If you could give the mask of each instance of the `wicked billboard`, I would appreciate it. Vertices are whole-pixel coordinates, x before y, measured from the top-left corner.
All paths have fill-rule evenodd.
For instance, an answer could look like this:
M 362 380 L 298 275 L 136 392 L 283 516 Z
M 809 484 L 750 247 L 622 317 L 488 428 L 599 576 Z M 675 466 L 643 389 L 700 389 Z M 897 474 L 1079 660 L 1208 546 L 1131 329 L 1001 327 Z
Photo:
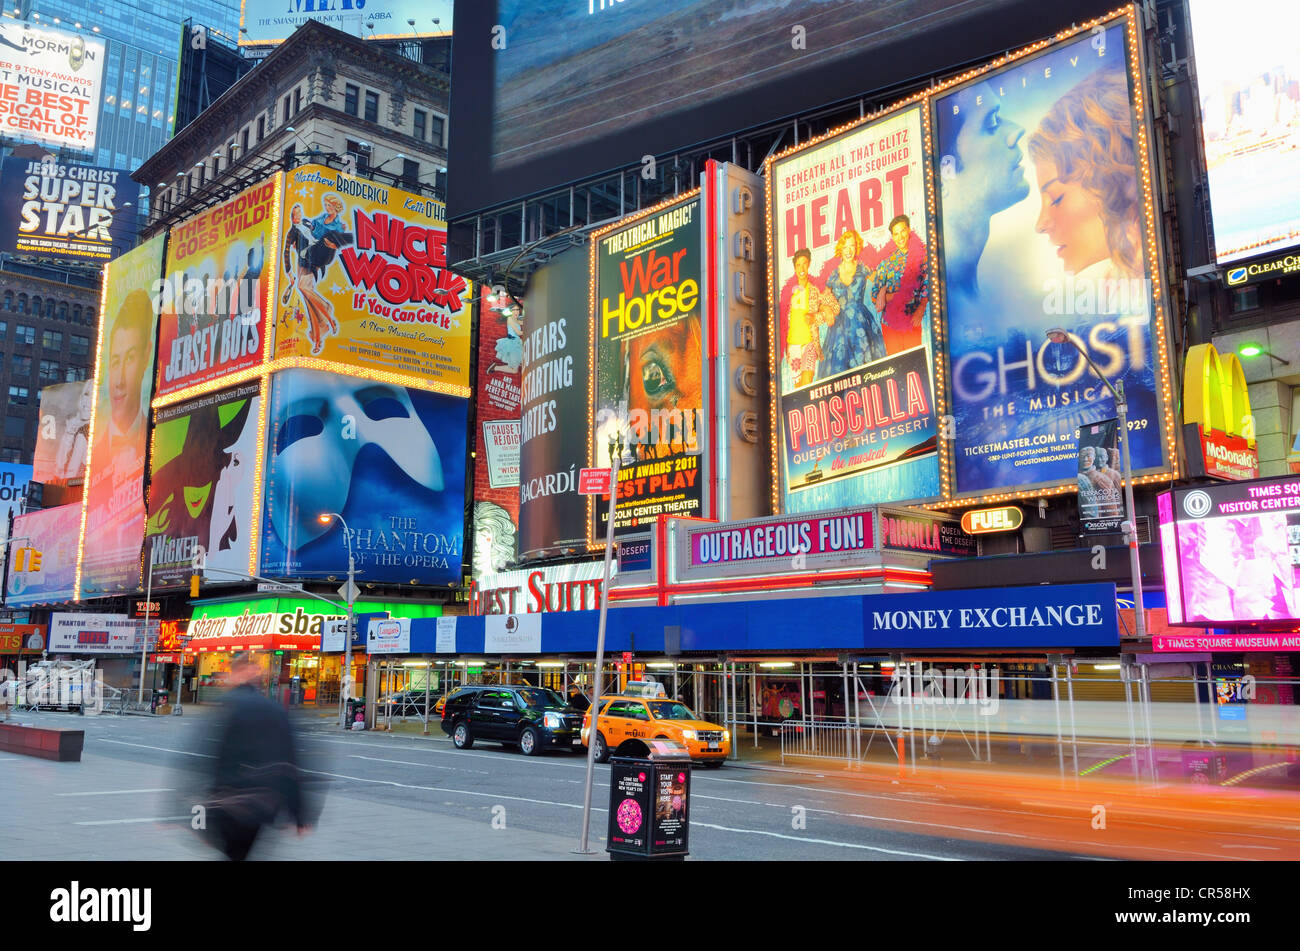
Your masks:
M 926 213 L 926 165 L 921 107 L 912 106 L 772 160 L 767 177 L 771 212 L 769 282 L 773 306 L 771 368 L 775 396 L 772 423 L 781 478 L 775 507 L 790 512 L 816 511 L 845 505 L 933 497 L 939 494 L 928 248 L 931 238 Z
M 702 272 L 700 199 L 696 194 L 597 232 L 592 241 L 592 350 L 595 381 L 590 464 L 610 466 L 613 452 L 621 455 L 615 532 L 629 531 L 660 514 L 695 516 L 703 514 L 704 478 L 701 463 L 705 422 L 701 276 Z M 604 537 L 608 520 L 608 497 L 594 497 L 593 537 Z
M 1076 347 L 1085 350 L 1112 384 L 1122 384 L 1127 401 L 1133 471 L 1138 476 L 1166 476 L 1174 470 L 1167 342 L 1151 194 L 1144 98 L 1131 84 L 1138 71 L 1137 31 L 1128 13 L 932 96 L 943 268 L 947 299 L 947 347 L 953 438 L 944 442 L 950 475 L 945 494 L 957 498 L 1070 491 L 1076 488 L 1077 430 L 1117 414 L 1111 397 Z
M 210 574 L 211 581 L 222 582 L 247 569 L 250 543 L 253 536 L 251 484 L 258 446 L 257 425 L 261 383 L 257 381 L 156 410 L 150 461 L 149 515 L 146 525 L 145 561 L 151 567 L 154 589 L 188 583 L 196 550 L 203 548 L 207 568 L 224 569 Z

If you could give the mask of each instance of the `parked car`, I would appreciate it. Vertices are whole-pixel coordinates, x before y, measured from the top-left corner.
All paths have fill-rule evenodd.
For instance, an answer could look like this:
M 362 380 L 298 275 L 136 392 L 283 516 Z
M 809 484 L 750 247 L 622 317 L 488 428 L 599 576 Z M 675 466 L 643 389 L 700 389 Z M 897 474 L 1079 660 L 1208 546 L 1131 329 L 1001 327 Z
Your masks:
M 458 749 L 469 749 L 478 740 L 499 742 L 506 746 L 516 746 L 526 755 L 534 755 L 547 748 L 572 750 L 577 742 L 581 726 L 581 713 L 552 690 L 528 686 L 485 686 L 452 694 L 444 708 L 441 723 L 443 731 L 450 736 Z
M 612 750 L 629 738 L 650 739 L 671 739 L 686 747 L 692 760 L 712 768 L 721 767 L 730 751 L 731 734 L 721 726 L 700 719 L 681 702 L 662 697 L 614 696 L 603 698 L 595 747 L 595 757 L 598 762 L 606 762 Z M 584 716 L 580 743 L 587 746 L 591 718 L 589 713 Z

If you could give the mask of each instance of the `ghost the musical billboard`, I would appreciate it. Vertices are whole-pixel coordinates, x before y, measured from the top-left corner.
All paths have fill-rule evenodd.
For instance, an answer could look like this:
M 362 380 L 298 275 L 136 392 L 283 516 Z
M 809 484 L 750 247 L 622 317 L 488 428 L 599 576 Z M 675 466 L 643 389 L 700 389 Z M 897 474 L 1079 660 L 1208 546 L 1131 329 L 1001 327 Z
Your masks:
M 460 581 L 464 530 L 467 400 L 368 379 L 306 369 L 289 369 L 273 376 L 266 450 L 266 485 L 260 547 L 261 574 L 273 577 L 347 574 L 348 540 L 354 553 L 359 582 L 446 584 Z M 341 514 L 350 537 L 338 520 L 322 524 L 321 514 Z
M 769 283 L 774 315 L 770 363 L 775 394 L 772 423 L 781 481 L 774 504 L 784 511 L 805 512 L 847 505 L 935 497 L 939 492 L 932 345 L 923 116 L 920 106 L 911 106 L 771 160 L 767 175 L 770 209 Z
M 205 575 L 215 582 L 228 581 L 232 574 L 247 570 L 252 532 L 253 497 L 251 487 L 257 450 L 257 425 L 261 385 L 259 380 L 157 409 L 150 458 L 150 478 L 145 554 L 154 590 L 188 582 L 195 554 L 201 548 L 205 554 L 205 567 L 221 570 Z
M 657 207 L 595 234 L 591 245 L 593 367 L 595 376 L 591 465 L 610 466 L 612 452 L 621 452 L 615 531 L 631 530 L 658 515 L 698 516 L 703 514 L 704 361 L 700 198 L 697 192 L 673 203 Z M 604 538 L 608 519 L 608 497 L 593 497 L 592 537 Z
M 78 571 L 79 597 L 136 591 L 140 581 L 140 557 L 145 518 L 143 482 L 149 404 L 152 391 L 155 330 L 154 302 L 150 295 L 162 269 L 164 235 L 160 234 L 107 265 L 103 282 L 100 333 L 96 365 L 96 391 L 92 416 L 82 534 L 88 543 L 82 549 Z
M 161 397 L 262 363 L 271 273 L 265 262 L 272 243 L 278 178 L 272 177 L 170 229 L 168 238 L 165 277 L 160 286 L 159 360 L 157 390 Z
M 1153 479 L 1171 473 L 1174 466 L 1166 330 L 1151 199 L 1148 141 L 1142 91 L 1131 86 L 1140 56 L 1132 15 L 1127 13 L 931 97 L 947 314 L 948 388 L 954 425 L 953 439 L 944 441 L 950 474 L 944 494 L 957 498 L 1074 490 L 1079 428 L 1117 414 L 1109 392 L 1070 342 L 1046 331 L 1062 328 L 1127 395 L 1133 473 Z

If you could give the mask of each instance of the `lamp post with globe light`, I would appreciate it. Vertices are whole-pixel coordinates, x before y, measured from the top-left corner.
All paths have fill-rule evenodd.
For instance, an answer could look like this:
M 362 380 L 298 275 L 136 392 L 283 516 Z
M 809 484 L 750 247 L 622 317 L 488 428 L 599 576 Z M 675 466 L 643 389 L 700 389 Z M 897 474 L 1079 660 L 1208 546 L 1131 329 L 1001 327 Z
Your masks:
M 347 702 L 350 698 L 352 679 L 352 644 L 354 624 L 354 605 L 357 592 L 355 584 L 355 565 L 351 542 L 351 532 L 344 518 L 338 513 L 327 512 L 319 515 L 318 520 L 321 524 L 329 526 L 335 518 L 341 523 L 348 554 L 348 578 L 346 586 L 347 629 L 346 633 L 344 669 L 341 681 L 341 706 L 340 721 L 345 730 L 350 728 L 347 718 Z
M 1128 542 L 1135 613 L 1135 636 L 1140 641 L 1146 638 L 1146 630 L 1141 572 L 1127 422 L 1127 405 L 1123 390 L 1123 381 L 1119 380 L 1117 389 L 1098 369 L 1076 337 L 1063 328 L 1053 328 L 1046 331 L 1047 338 L 1053 343 L 1069 343 L 1077 350 L 1097 377 L 1109 390 L 1115 402 L 1121 444 L 1122 464 L 1122 478 L 1124 485 L 1128 520 L 1120 526 L 1128 538 Z

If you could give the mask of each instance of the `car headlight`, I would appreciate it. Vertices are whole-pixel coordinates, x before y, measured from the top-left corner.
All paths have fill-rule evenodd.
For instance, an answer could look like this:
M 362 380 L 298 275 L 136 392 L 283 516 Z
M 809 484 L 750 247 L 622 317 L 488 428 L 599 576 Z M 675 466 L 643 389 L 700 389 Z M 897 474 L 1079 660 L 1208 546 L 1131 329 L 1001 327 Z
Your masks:
M 563 719 L 561 715 L 557 713 L 548 712 L 544 714 L 544 727 L 550 729 L 557 729 L 563 727 Z
M 688 730 L 683 730 L 683 737 L 687 740 L 692 741 L 696 740 L 697 736 L 696 731 L 687 729 Z
M 723 730 L 723 740 L 729 743 L 730 739 L 730 730 Z

